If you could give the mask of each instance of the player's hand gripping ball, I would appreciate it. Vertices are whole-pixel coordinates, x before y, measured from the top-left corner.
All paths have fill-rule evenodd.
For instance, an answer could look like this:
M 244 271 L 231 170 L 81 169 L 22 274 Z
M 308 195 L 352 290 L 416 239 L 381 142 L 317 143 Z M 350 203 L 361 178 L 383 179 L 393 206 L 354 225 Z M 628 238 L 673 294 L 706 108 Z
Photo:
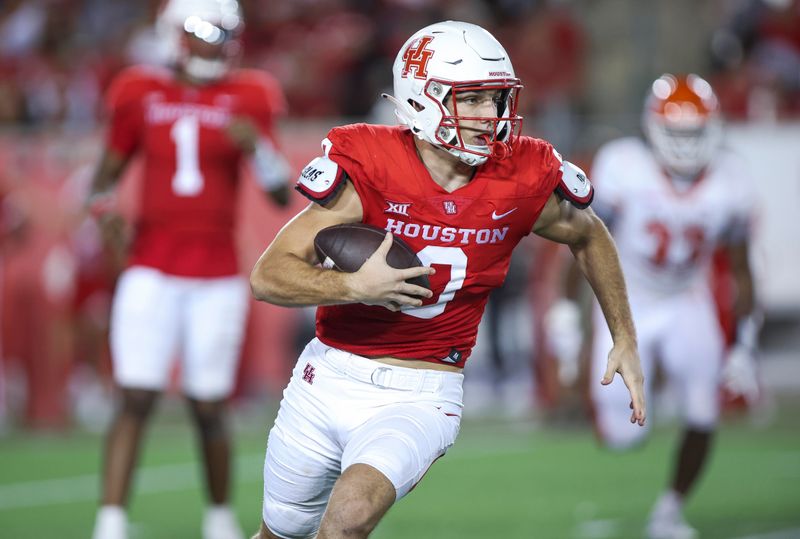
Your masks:
M 359 223 L 351 223 L 328 227 L 320 231 L 315 237 L 314 244 L 317 256 L 323 267 L 330 268 L 349 273 L 357 271 L 371 255 L 375 252 L 382 242 L 386 234 L 385 230 L 371 225 Z M 408 244 L 398 237 L 394 236 L 386 261 L 389 266 L 398 269 L 422 266 L 422 263 Z M 409 283 L 424 287 L 431 288 L 427 274 L 408 280 Z

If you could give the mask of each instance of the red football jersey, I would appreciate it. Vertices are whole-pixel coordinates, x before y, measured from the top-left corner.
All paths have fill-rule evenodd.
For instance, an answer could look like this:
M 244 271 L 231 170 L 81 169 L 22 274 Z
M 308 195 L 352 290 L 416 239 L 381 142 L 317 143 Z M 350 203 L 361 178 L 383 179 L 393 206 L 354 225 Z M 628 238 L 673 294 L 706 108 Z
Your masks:
M 232 119 L 243 116 L 251 119 L 265 137 L 272 138 L 274 116 L 285 108 L 283 95 L 277 83 L 264 72 L 252 70 L 236 70 L 220 81 L 202 86 L 188 85 L 176 79 L 171 71 L 149 67 L 134 67 L 120 73 L 112 83 L 107 98 L 111 119 L 107 142 L 109 147 L 125 157 L 140 152 L 144 159 L 142 198 L 129 264 L 154 267 L 173 275 L 204 277 L 231 275 L 238 271 L 233 235 L 236 195 L 243 155 L 224 132 Z
M 501 161 L 490 160 L 478 169 L 469 184 L 449 193 L 433 180 L 417 154 L 412 133 L 405 128 L 358 124 L 333 129 L 328 137 L 332 144 L 329 155 L 348 175 L 360 197 L 364 212 L 363 222 L 386 229 L 409 244 L 425 265 L 434 265 L 437 273 L 430 278 L 433 296 L 420 307 L 394 313 L 382 307 L 353 304 L 319 307 L 317 311 L 317 336 L 326 344 L 365 356 L 390 356 L 463 366 L 475 343 L 479 323 L 490 291 L 502 284 L 507 272 L 512 251 L 521 239 L 531 231 L 547 200 L 559 183 L 561 161 L 548 142 L 521 136 L 514 145 L 512 157 Z

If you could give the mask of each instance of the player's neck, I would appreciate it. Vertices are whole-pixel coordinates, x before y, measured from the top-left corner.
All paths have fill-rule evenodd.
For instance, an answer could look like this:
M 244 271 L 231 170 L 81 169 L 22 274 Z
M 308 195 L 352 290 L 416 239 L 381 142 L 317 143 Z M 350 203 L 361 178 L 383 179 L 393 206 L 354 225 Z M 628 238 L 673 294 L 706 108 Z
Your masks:
M 448 152 L 429 143 L 415 138 L 414 141 L 418 156 L 434 181 L 447 191 L 451 192 L 467 184 L 474 175 L 476 168 L 466 164 Z
M 219 81 L 216 80 L 202 80 L 191 76 L 183 69 L 177 66 L 174 70 L 174 79 L 185 86 L 200 88 L 209 86 Z
M 705 169 L 692 173 L 683 173 L 665 168 L 664 170 L 665 174 L 675 190 L 682 194 L 691 190 L 695 187 L 705 174 Z

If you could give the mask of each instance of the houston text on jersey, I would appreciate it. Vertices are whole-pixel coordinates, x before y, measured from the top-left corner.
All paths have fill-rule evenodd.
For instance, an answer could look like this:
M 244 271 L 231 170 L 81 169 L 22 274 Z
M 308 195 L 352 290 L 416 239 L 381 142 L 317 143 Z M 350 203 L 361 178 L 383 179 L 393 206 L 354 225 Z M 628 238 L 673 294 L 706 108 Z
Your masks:
M 388 218 L 385 229 L 395 235 L 410 238 L 421 237 L 425 240 L 430 241 L 438 240 L 444 243 L 452 243 L 469 244 L 473 242 L 480 244 L 494 244 L 504 241 L 509 230 L 508 226 L 501 228 L 471 229 L 467 228 L 445 227 L 430 225 L 421 225 Z

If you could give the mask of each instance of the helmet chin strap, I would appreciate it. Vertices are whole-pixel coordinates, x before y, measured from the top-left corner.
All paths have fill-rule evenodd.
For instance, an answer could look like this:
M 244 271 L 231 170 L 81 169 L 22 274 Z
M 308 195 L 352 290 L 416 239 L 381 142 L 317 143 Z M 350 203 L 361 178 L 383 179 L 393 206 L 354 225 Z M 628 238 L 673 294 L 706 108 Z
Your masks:
M 447 151 L 469 166 L 478 166 L 484 164 L 488 160 L 488 156 L 481 156 L 473 154 L 459 150 L 444 148 Z

